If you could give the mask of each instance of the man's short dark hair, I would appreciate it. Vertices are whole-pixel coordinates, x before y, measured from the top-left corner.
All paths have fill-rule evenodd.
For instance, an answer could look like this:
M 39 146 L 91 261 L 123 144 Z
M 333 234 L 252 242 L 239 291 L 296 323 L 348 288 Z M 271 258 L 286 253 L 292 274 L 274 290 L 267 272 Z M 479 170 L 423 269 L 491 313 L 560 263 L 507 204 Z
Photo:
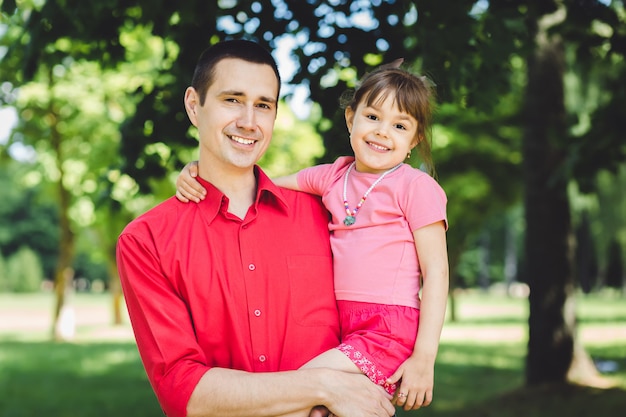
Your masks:
M 229 40 L 220 42 L 209 47 L 202 53 L 197 63 L 193 76 L 191 86 L 198 92 L 200 100 L 200 105 L 203 105 L 208 90 L 213 80 L 216 66 L 221 60 L 229 58 L 240 59 L 252 63 L 269 65 L 273 70 L 276 76 L 278 84 L 277 100 L 279 96 L 281 81 L 277 65 L 270 52 L 257 43 L 249 40 Z

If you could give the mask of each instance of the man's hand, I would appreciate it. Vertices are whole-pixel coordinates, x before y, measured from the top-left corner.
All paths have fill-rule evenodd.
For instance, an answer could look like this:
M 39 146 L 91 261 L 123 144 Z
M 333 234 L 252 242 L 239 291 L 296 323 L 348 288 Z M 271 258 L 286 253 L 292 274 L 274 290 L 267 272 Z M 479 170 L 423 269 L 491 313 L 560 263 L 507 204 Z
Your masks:
M 347 417 L 389 417 L 395 415 L 395 408 L 391 402 L 391 396 L 382 387 L 375 384 L 364 375 L 360 374 L 338 371 L 328 371 L 332 373 L 326 381 L 325 388 L 328 392 L 328 400 L 324 402 L 330 411 L 330 416 Z M 325 417 L 324 414 L 315 414 L 316 417 Z M 320 410 L 313 410 L 317 413 Z
M 332 415 L 328 409 L 324 406 L 317 406 L 312 409 L 309 415 L 309 417 L 332 417 Z

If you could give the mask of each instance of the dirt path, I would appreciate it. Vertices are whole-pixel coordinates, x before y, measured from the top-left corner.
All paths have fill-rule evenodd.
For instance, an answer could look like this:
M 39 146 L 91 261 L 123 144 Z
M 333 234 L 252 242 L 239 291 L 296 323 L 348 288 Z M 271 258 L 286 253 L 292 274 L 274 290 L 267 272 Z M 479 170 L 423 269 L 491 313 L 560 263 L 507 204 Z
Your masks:
M 0 338 L 6 338 L 22 340 L 48 340 L 51 334 L 52 324 L 52 314 L 54 307 L 54 299 L 52 294 L 23 295 L 19 294 L 1 294 L 0 299 Z M 78 294 L 71 299 L 65 313 L 67 329 L 73 328 L 74 336 L 70 339 L 76 342 L 104 340 L 111 341 L 133 341 L 133 335 L 125 309 L 124 311 L 124 324 L 116 326 L 112 324 L 113 317 L 110 297 L 106 294 L 98 295 L 88 295 Z
M 54 295 L 49 293 L 40 294 L 0 294 L 0 337 L 21 340 L 48 340 L 51 334 L 52 316 L 54 304 Z M 117 326 L 112 325 L 112 303 L 110 294 L 76 294 L 70 301 L 70 315 L 74 322 L 74 341 L 134 341 L 126 310 L 124 310 L 124 324 Z M 486 322 L 477 325 L 446 323 L 442 333 L 442 341 L 480 340 L 487 342 L 500 342 L 504 341 L 523 342 L 527 341 L 527 329 L 524 318 L 526 311 L 519 306 L 480 306 L 474 306 L 469 310 L 460 312 L 460 317 L 469 319 L 510 316 L 519 317 L 522 324 L 490 324 Z M 585 345 L 602 344 L 608 341 L 623 341 L 626 346 L 626 323 L 609 322 L 605 324 L 581 325 L 578 331 L 580 339 Z

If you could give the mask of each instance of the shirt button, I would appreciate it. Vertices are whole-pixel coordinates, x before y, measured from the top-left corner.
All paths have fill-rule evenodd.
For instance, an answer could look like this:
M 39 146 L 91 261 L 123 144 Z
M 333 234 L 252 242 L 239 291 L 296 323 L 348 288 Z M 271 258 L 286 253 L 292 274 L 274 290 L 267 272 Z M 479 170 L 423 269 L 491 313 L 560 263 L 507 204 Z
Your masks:
M 254 271 L 256 268 L 257 267 L 253 264 L 249 264 L 248 268 L 250 271 Z
M 266 360 L 266 356 L 264 355 L 260 355 L 258 359 L 259 359 L 260 362 L 265 362 Z
M 261 311 L 257 309 L 257 310 L 254 311 L 254 315 L 257 317 L 261 316 Z

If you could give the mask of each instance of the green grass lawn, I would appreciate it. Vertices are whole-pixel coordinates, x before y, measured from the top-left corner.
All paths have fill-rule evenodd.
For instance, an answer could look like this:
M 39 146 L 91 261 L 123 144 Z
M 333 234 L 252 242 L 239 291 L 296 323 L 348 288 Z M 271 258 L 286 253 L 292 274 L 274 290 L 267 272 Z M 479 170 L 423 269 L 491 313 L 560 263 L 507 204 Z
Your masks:
M 113 343 L 55 344 L 47 342 L 27 342 L 5 341 L 0 344 L 0 417 L 11 417 L 47 416 L 52 417 L 158 416 L 162 414 L 146 378 L 133 343 Z
M 522 388 L 526 343 L 527 301 L 477 293 L 467 293 L 458 296 L 458 322 L 445 324 L 436 371 L 435 400 L 431 406 L 412 413 L 399 412 L 397 416 L 453 417 L 602 417 L 623 416 L 626 411 L 626 299 L 610 296 L 579 297 L 578 306 L 580 340 L 594 359 L 617 365 L 619 369 L 605 376 L 616 387 L 609 389 L 571 386 Z M 70 343 L 47 342 L 52 301 L 50 294 L 16 295 L 0 295 L 0 417 L 26 417 L 35 416 L 58 417 L 158 416 L 162 414 L 146 378 L 127 324 L 116 328 L 109 325 L 109 297 L 105 295 L 78 295 L 73 301 L 76 311 L 76 339 Z
M 611 295 L 580 296 L 576 302 L 579 322 L 579 339 L 593 359 L 618 366 L 618 370 L 602 377 L 615 388 L 605 389 L 578 386 L 560 387 L 551 386 L 524 388 L 524 365 L 526 353 L 528 305 L 527 300 L 472 293 L 460 295 L 458 299 L 458 322 L 446 323 L 436 367 L 435 399 L 432 405 L 416 412 L 407 413 L 399 412 L 398 416 L 414 415 L 444 417 L 460 416 L 473 417 L 620 417 L 626 414 L 626 299 Z

